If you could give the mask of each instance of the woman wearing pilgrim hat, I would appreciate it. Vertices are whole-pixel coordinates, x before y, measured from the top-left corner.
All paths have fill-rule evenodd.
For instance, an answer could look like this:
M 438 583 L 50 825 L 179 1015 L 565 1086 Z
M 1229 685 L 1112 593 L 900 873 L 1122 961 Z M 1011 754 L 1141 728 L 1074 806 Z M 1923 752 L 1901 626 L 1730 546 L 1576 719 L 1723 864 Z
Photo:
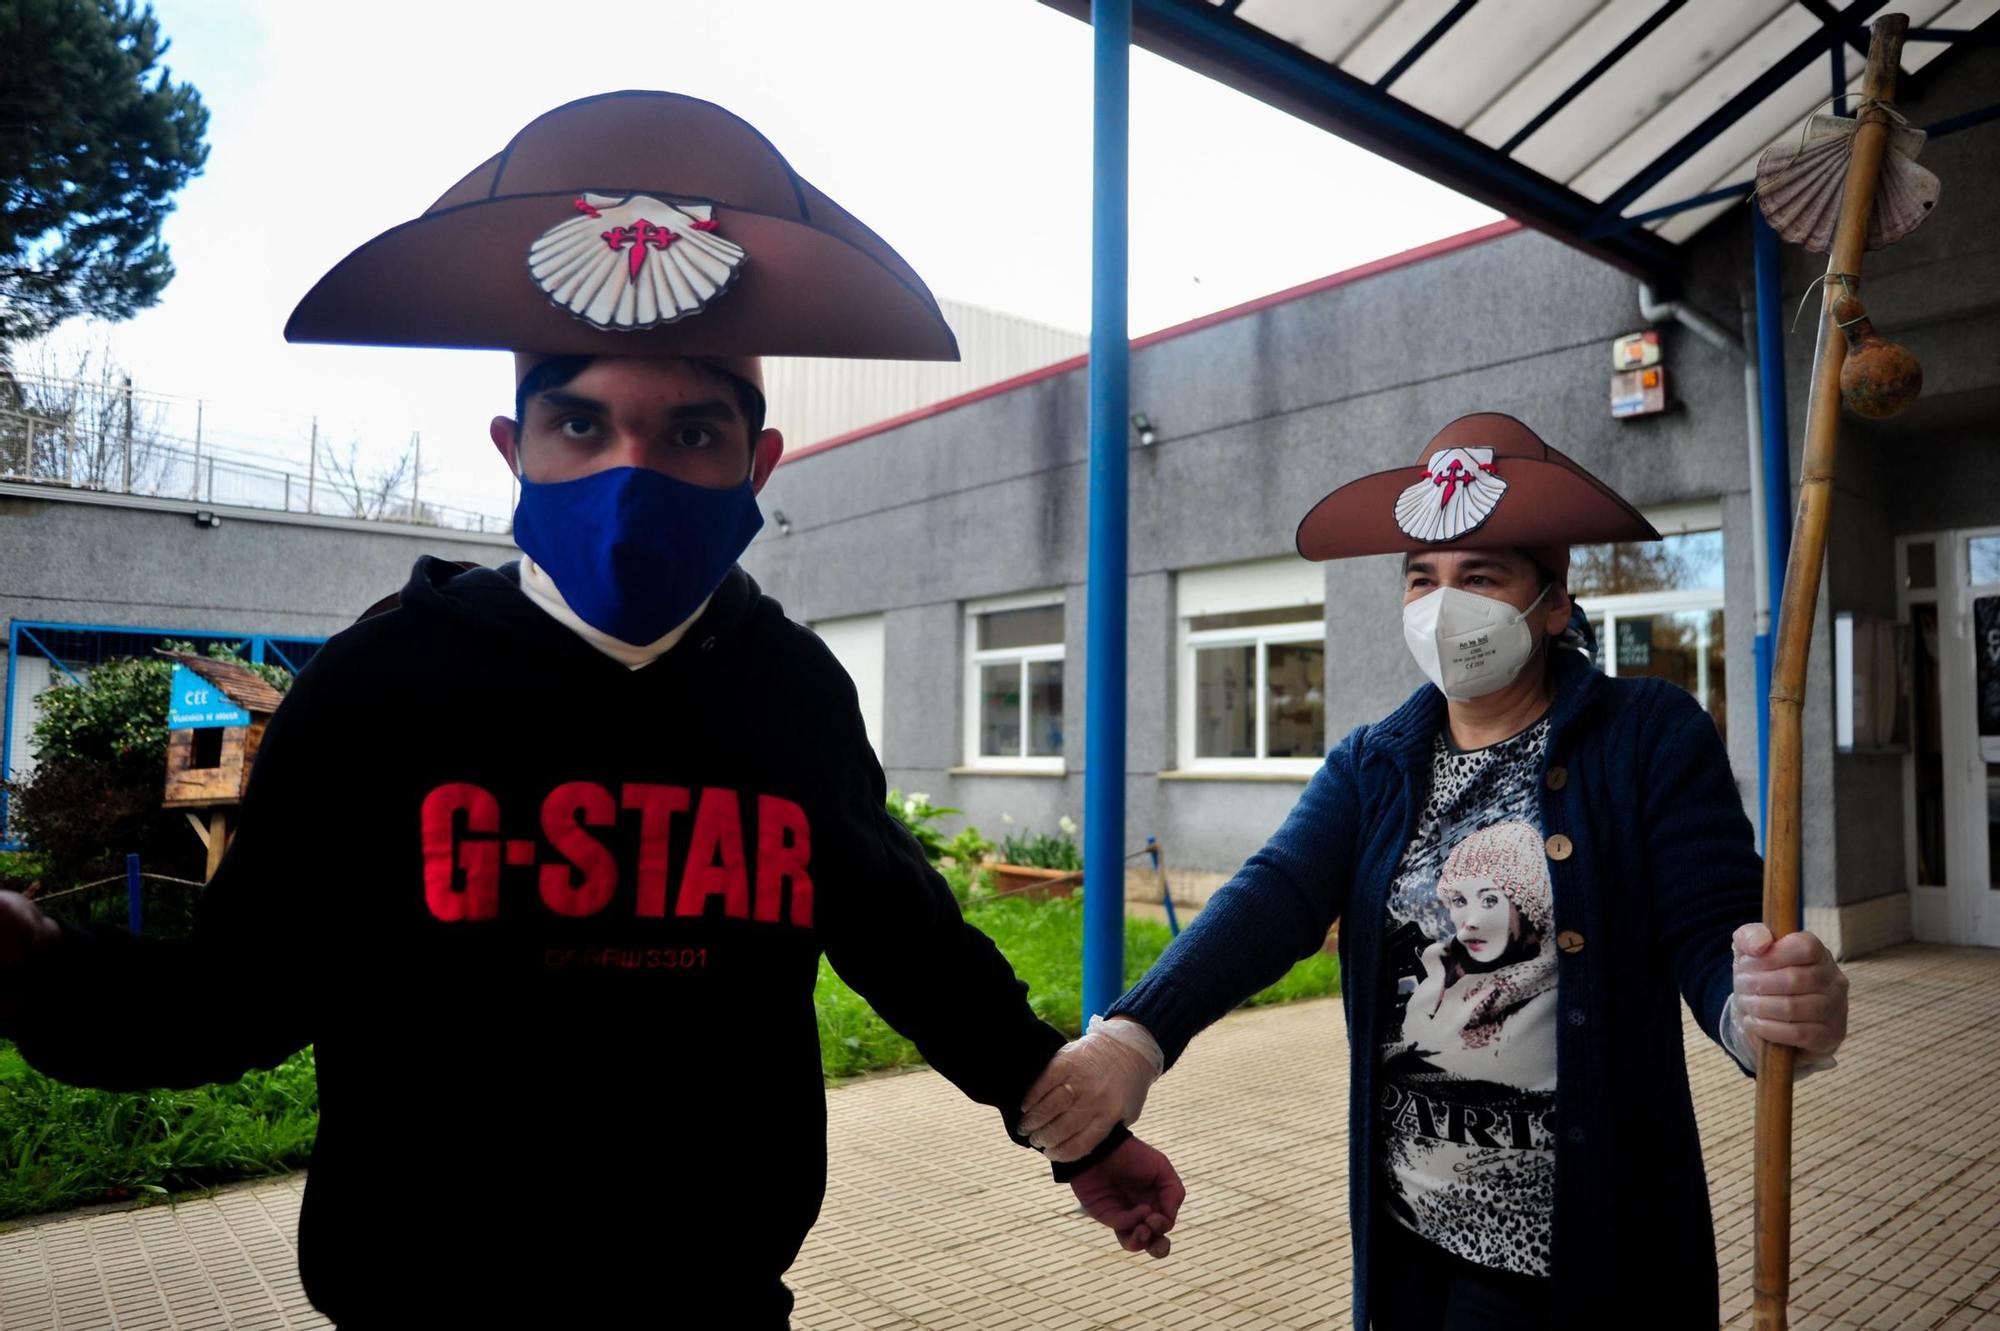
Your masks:
M 516 351 L 515 408 L 489 431 L 521 483 L 518 565 L 486 570 L 421 559 L 397 602 L 326 643 L 269 724 L 233 842 L 184 942 L 135 941 L 57 925 L 20 897 L 0 893 L 0 1028 L 49 1076 L 128 1089 L 231 1080 L 315 1044 L 322 1114 L 300 1225 L 300 1271 L 312 1303 L 343 1326 L 785 1327 L 792 1298 L 781 1280 L 817 1214 L 825 1182 L 825 1116 L 813 995 L 821 953 L 953 1082 L 1015 1123 L 1023 1093 L 1061 1045 L 992 943 L 962 920 L 948 888 L 884 809 L 884 789 L 845 672 L 735 564 L 761 524 L 755 497 L 783 448 L 763 421 L 762 354 L 956 359 L 954 340 L 924 284 L 888 246 L 806 181 L 749 125 L 708 102 L 632 91 L 571 103 L 538 119 L 416 217 L 337 263 L 301 302 L 286 331 L 291 340 Z M 1161 1155 L 1126 1135 L 1059 1173 L 1128 1247 L 1163 1255 L 1181 1187 Z
M 1689 694 L 1658 678 L 1606 678 L 1591 665 L 1589 626 L 1566 589 L 1571 545 L 1659 539 L 1632 506 L 1510 416 L 1481 412 L 1446 425 L 1416 463 L 1352 481 L 1317 503 L 1298 528 L 1297 549 L 1308 559 L 1401 555 L 1403 637 L 1429 682 L 1392 714 L 1337 744 L 1283 826 L 1210 902 L 1150 972 L 1037 1080 L 1021 1126 L 1057 1160 L 1092 1147 L 1110 1124 L 1136 1121 L 1150 1085 L 1200 1031 L 1317 947 L 1337 920 L 1350 1053 L 1349 1182 L 1355 1253 L 1354 1325 L 1388 1331 L 1630 1324 L 1710 1329 L 1718 1323 L 1717 1258 L 1681 1042 L 1682 998 L 1707 1034 L 1753 1072 L 1756 1040 L 1780 1041 L 1827 1059 L 1845 1034 L 1846 981 L 1816 938 L 1800 933 L 1775 944 L 1760 923 L 1761 864 L 1716 727 Z

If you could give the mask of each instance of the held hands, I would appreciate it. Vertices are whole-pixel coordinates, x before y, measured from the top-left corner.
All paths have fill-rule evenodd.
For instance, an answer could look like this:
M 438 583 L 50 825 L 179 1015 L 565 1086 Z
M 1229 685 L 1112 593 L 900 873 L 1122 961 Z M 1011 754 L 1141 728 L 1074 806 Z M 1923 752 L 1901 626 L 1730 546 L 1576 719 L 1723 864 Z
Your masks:
M 1090 1153 L 1118 1123 L 1132 1125 L 1139 1117 L 1149 1089 L 1164 1067 L 1162 1053 L 1150 1033 L 1134 1021 L 1093 1017 L 1085 1033 L 1059 1050 L 1024 1098 L 1020 1131 L 1053 1162 L 1073 1162 Z
M 1164 1154 L 1135 1137 L 1127 1140 L 1100 1162 L 1071 1181 L 1072 1190 L 1086 1213 L 1115 1232 L 1122 1248 L 1131 1252 L 1146 1251 L 1155 1259 L 1167 1256 L 1172 1244 L 1166 1233 L 1173 1227 L 1186 1190 Z
M 1733 988 L 1725 1023 L 1751 1039 L 1797 1048 L 1799 1069 L 1829 1064 L 1847 1032 L 1849 982 L 1821 941 L 1811 933 L 1797 932 L 1774 942 L 1770 929 L 1760 922 L 1740 926 L 1732 937 Z

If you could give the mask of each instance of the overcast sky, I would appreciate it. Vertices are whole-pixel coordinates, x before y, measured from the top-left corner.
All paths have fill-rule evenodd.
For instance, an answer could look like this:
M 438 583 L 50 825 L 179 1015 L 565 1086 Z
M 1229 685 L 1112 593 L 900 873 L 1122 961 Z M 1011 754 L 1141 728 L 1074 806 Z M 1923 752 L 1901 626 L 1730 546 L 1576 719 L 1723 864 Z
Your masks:
M 661 88 L 713 99 L 757 125 L 801 173 L 895 245 L 938 294 L 1082 332 L 1089 322 L 1090 29 L 1032 0 L 669 0 L 602 5 L 390 0 L 155 0 L 175 78 L 194 81 L 212 113 L 208 170 L 185 190 L 165 232 L 179 273 L 156 308 L 121 326 L 67 329 L 65 341 L 107 340 L 143 389 L 207 400 L 207 435 L 289 448 L 301 462 L 312 417 L 337 445 L 353 437 L 380 453 L 423 431 L 426 498 L 504 512 L 508 477 L 484 438 L 487 418 L 508 408 L 511 377 L 501 354 L 285 345 L 280 331 L 294 303 L 330 265 L 377 233 L 414 216 L 537 114 L 576 97 L 619 88 Z M 1141 51 L 1132 54 L 1131 329 L 1136 335 L 1496 219 L 1497 214 L 1254 101 Z

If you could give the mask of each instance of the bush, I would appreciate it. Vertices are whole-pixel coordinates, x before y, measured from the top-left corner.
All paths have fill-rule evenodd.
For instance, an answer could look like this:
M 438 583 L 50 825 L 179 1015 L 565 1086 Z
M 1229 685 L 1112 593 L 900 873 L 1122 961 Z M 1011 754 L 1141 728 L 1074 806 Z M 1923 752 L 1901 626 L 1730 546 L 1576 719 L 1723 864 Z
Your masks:
M 37 891 L 50 869 L 45 859 L 30 852 L 0 851 L 0 890 L 13 891 L 27 894 Z
M 962 810 L 934 806 L 926 793 L 912 793 L 906 796 L 892 788 L 887 795 L 886 808 L 920 845 L 929 860 L 936 864 L 947 852 L 947 843 L 940 829 L 933 825 L 942 817 L 961 816 Z

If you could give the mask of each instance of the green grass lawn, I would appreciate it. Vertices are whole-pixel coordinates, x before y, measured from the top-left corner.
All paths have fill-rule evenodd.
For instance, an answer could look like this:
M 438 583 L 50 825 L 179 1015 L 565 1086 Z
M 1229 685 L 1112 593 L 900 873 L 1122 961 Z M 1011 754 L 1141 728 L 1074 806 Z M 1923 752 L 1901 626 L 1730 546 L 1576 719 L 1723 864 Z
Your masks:
M 232 1180 L 290 1171 L 306 1164 L 319 1122 L 313 1052 L 305 1050 L 271 1072 L 254 1072 L 235 1083 L 181 1091 L 114 1093 L 71 1087 L 29 1070 L 12 1047 L 0 1043 L 0 1218 L 12 1218 L 125 1197 L 197 1190 Z
M 970 920 L 989 935 L 1030 987 L 1029 1001 L 1038 1016 L 1068 1034 L 1077 1034 L 1081 1024 L 1081 975 L 1082 915 L 1080 897 L 1039 902 L 1010 897 L 976 904 L 967 911 Z M 835 1078 L 922 1062 L 915 1046 L 888 1027 L 822 958 L 815 995 L 824 1075 Z M 1333 955 L 1319 952 L 1297 964 L 1283 979 L 1248 1000 L 1254 1006 L 1335 994 L 1339 992 L 1338 965 Z M 1149 969 L 1172 939 L 1166 924 L 1127 918 L 1125 945 L 1125 980 L 1129 986 Z
M 312 1050 L 306 1050 L 271 1072 L 255 1072 L 234 1084 L 182 1092 L 112 1093 L 74 1088 L 50 1080 L 29 1069 L 12 1046 L 0 1041 L 0 1220 L 126 1197 L 182 1192 L 302 1167 L 309 1156 L 319 1117 Z M 1038 902 L 1007 898 L 973 906 L 968 918 L 990 935 L 1030 987 L 1030 1001 L 1038 1015 L 1071 1035 L 1080 1027 L 1081 899 Z M 824 1075 L 830 1079 L 921 1062 L 915 1047 L 892 1030 L 822 961 L 816 994 Z M 1337 993 L 1338 967 L 1331 955 L 1315 954 L 1250 1002 L 1257 1005 Z M 1166 926 L 1146 921 L 1126 921 L 1126 978 L 1129 984 L 1150 967 L 1170 940 Z

